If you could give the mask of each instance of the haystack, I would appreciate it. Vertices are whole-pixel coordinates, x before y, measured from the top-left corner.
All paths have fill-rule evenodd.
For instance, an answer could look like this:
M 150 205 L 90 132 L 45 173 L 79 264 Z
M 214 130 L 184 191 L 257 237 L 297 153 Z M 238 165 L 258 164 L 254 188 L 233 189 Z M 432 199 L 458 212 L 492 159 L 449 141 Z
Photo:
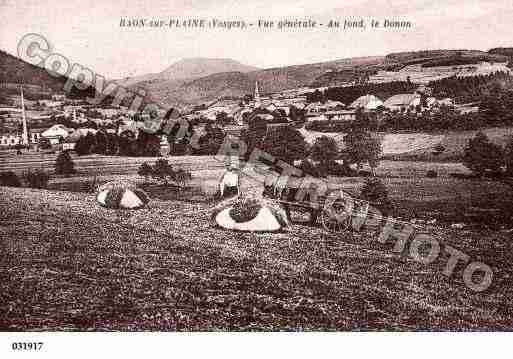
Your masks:
M 216 224 L 221 227 L 226 229 L 245 232 L 273 232 L 281 230 L 288 226 L 288 220 L 284 210 L 277 205 L 262 199 L 251 199 L 238 197 L 223 202 L 214 209 L 212 217 Z
M 99 187 L 96 198 L 99 204 L 107 208 L 120 209 L 136 209 L 144 207 L 149 201 L 148 195 L 141 189 L 130 183 L 116 182 L 111 182 Z

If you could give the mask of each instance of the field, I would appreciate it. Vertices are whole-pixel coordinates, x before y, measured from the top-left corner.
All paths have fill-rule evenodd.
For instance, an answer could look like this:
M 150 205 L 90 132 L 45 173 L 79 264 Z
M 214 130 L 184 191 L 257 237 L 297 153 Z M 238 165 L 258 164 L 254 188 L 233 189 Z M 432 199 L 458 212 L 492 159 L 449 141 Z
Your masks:
M 459 161 L 464 153 L 464 149 L 470 139 L 475 136 L 478 130 L 470 130 L 466 131 L 443 131 L 428 133 L 419 132 L 405 133 L 378 133 L 381 140 L 383 158 L 403 161 Z M 513 135 L 513 127 L 492 127 L 480 130 L 486 134 L 493 143 L 504 146 Z M 328 133 L 313 131 L 301 130 L 304 137 L 309 143 L 313 143 L 316 138 L 323 136 L 333 137 L 336 141 L 339 148 L 344 148 L 343 133 Z M 433 154 L 433 148 L 440 143 L 445 149 L 443 153 L 436 155 Z
M 139 166 L 144 162 L 149 162 L 153 163 L 158 158 L 152 157 L 127 157 L 95 155 L 78 156 L 72 153 L 72 158 L 79 175 L 85 176 L 104 175 L 113 175 L 136 174 Z M 5 171 L 12 171 L 20 173 L 28 169 L 42 169 L 52 172 L 57 154 L 50 154 L 34 152 L 28 152 L 18 156 L 12 152 L 0 152 L 0 172 Z M 222 161 L 217 161 L 214 157 L 208 156 L 179 156 L 179 157 L 168 157 L 170 163 L 191 170 L 203 169 L 201 170 L 218 169 L 223 168 L 224 165 Z
M 319 227 L 296 224 L 280 234 L 243 234 L 219 229 L 209 220 L 213 204 L 206 201 L 172 199 L 169 189 L 155 187 L 150 193 L 153 198 L 148 208 L 135 211 L 113 211 L 98 206 L 92 193 L 62 191 L 68 185 L 90 179 L 91 174 L 103 172 L 101 179 L 126 178 L 141 181 L 134 175 L 137 159 L 114 159 L 92 157 L 78 160 L 80 171 L 89 175 L 55 179 L 51 184 L 53 191 L 1 187 L 0 231 L 2 238 L 0 256 L 0 329 L 19 330 L 412 330 L 512 330 L 511 275 L 513 268 L 511 229 L 503 226 L 511 222 L 513 194 L 508 186 L 495 182 L 450 178 L 449 173 L 466 171 L 459 164 L 383 161 L 379 174 L 389 189 L 398 217 L 423 219 L 438 218 L 437 224 L 424 227 L 444 246 L 451 245 L 475 260 L 489 264 L 495 273 L 492 285 L 484 292 L 473 292 L 464 285 L 462 278 L 464 266 L 460 264 L 450 278 L 442 274 L 449 257 L 445 252 L 429 266 L 412 260 L 407 249 L 399 254 L 393 252 L 393 242 L 382 244 L 377 241 L 377 233 L 368 228 L 356 233 L 332 234 Z M 206 166 L 192 158 L 171 159 L 196 167 L 193 184 L 210 193 L 221 171 L 213 158 L 203 159 Z M 356 193 L 363 182 L 361 178 L 330 179 L 332 185 Z M 482 218 L 498 217 L 501 225 L 488 230 L 485 226 L 471 227 L 477 218 L 464 216 L 473 211 Z M 261 191 L 254 181 L 243 176 L 243 191 Z M 464 220 L 470 225 L 462 230 L 452 229 L 449 223 Z M 436 167 L 440 178 L 425 179 L 425 170 Z M 126 161 L 125 174 L 116 174 Z

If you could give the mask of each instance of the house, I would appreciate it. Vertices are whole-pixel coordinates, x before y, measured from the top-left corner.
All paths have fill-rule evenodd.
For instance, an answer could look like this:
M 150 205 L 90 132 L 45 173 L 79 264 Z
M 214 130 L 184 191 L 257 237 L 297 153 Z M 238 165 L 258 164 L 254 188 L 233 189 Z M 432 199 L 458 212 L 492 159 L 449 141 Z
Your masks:
M 329 100 L 323 103 L 319 102 L 315 102 L 308 104 L 305 108 L 306 112 L 320 113 L 328 111 L 339 110 L 344 108 L 345 106 L 342 102 L 338 101 L 335 101 Z
M 56 124 L 41 133 L 41 137 L 47 138 L 49 141 L 51 145 L 60 143 L 63 139 L 67 138 L 73 131 L 73 130 L 68 128 L 61 124 Z
M 63 103 L 62 101 L 48 100 L 39 100 L 38 103 L 41 106 L 52 108 L 54 108 L 59 107 L 63 105 Z
M 35 128 L 37 129 L 29 129 L 29 139 L 30 143 L 36 144 L 37 143 L 41 137 L 41 135 L 44 130 L 40 128 Z
M 14 146 L 18 144 L 22 143 L 22 138 L 21 134 L 15 133 L 7 133 L 3 134 L 0 134 L 0 147 Z M 44 129 L 29 129 L 28 139 L 30 144 L 36 144 L 39 140 Z
M 378 108 L 379 107 L 384 105 L 383 101 L 374 95 L 366 94 L 366 95 L 358 97 L 355 101 L 353 101 L 349 107 L 356 109 L 357 108 L 361 108 L 364 110 L 374 110 Z
M 0 135 L 0 146 L 5 147 L 15 146 L 21 142 L 21 135 L 20 135 L 13 133 L 5 133 Z
M 384 102 L 383 106 L 390 110 L 400 110 L 414 108 L 419 105 L 420 105 L 421 101 L 421 95 L 416 93 L 414 94 L 399 94 L 392 96 Z

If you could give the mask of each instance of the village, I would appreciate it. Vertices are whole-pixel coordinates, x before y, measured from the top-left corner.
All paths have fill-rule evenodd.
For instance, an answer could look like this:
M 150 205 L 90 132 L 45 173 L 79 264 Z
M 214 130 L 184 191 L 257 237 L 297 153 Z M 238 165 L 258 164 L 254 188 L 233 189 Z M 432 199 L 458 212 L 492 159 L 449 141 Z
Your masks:
M 357 111 L 378 113 L 382 116 L 390 112 L 410 111 L 414 113 L 420 113 L 427 110 L 434 111 L 441 106 L 454 107 L 454 101 L 449 98 L 439 99 L 424 95 L 427 87 L 421 84 L 414 93 L 398 94 L 383 100 L 372 94 L 362 95 L 349 104 L 331 100 L 309 102 L 306 95 L 325 90 L 327 88 L 305 88 L 285 91 L 278 93 L 261 95 L 256 82 L 254 94 L 240 99 L 220 99 L 201 106 L 183 115 L 185 119 L 200 124 L 200 130 L 207 123 L 221 127 L 224 131 L 237 134 L 247 128 L 247 118 L 251 116 L 261 120 L 271 126 L 283 126 L 298 120 L 290 117 L 291 108 L 300 113 L 306 123 L 317 121 L 350 122 L 356 120 Z M 40 141 L 47 141 L 53 149 L 72 150 L 77 140 L 88 133 L 94 134 L 98 131 L 120 134 L 125 131 L 133 131 L 133 136 L 137 137 L 139 124 L 149 117 L 149 113 L 138 113 L 122 106 L 106 106 L 100 107 L 90 104 L 86 101 L 69 99 L 63 94 L 55 94 L 49 100 L 24 101 L 26 108 L 26 133 L 21 125 L 23 121 L 21 108 L 12 106 L 1 105 L 0 112 L 1 119 L 0 148 L 6 149 L 27 146 L 32 150 L 38 150 Z M 168 147 L 166 137 L 162 136 L 162 149 L 164 154 Z M 62 123 L 70 123 L 73 127 L 67 127 Z M 421 107 L 421 96 L 425 98 Z M 468 112 L 468 110 L 462 106 L 462 111 Z

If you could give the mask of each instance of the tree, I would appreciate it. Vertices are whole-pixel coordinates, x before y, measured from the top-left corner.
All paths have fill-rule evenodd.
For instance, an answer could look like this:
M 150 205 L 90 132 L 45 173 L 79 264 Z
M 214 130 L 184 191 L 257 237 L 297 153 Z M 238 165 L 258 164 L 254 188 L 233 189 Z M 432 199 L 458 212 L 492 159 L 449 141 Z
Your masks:
M 107 142 L 106 147 L 106 154 L 109 155 L 117 155 L 119 150 L 119 137 L 115 134 L 111 133 L 107 133 L 106 138 Z
M 327 163 L 328 161 L 332 161 L 337 159 L 339 152 L 337 144 L 333 137 L 321 136 L 315 140 L 310 153 L 310 156 L 312 160 L 322 163 Z
M 196 150 L 196 154 L 204 155 L 208 155 L 217 154 L 220 148 L 223 143 L 225 135 L 222 129 L 218 127 L 213 127 L 209 122 L 205 126 L 205 133 L 199 140 L 199 149 Z
M 81 136 L 77 141 L 74 148 L 76 153 L 81 156 L 82 155 L 86 155 L 91 153 L 94 145 L 95 145 L 96 141 L 95 136 L 91 133 L 87 133 L 87 135 L 85 136 Z
M 131 156 L 135 155 L 135 136 L 133 132 L 128 130 L 121 132 L 118 140 L 119 144 L 119 154 L 122 156 Z
M 106 154 L 107 150 L 107 139 L 106 134 L 102 131 L 98 131 L 95 136 L 95 139 L 93 147 L 91 151 L 94 153 L 103 155 Z
M 144 131 L 140 131 L 138 137 L 136 141 L 137 145 L 137 154 L 141 156 L 155 157 L 160 155 L 160 137 L 154 134 L 150 134 Z
M 375 175 L 375 170 L 379 164 L 379 158 L 382 152 L 381 143 L 379 139 L 372 136 L 370 132 L 358 129 L 349 132 L 344 138 L 345 147 L 345 154 L 348 161 L 357 165 L 358 170 L 361 170 L 364 163 L 368 163 L 371 169 L 373 175 Z
M 242 141 L 245 143 L 246 147 L 245 158 L 248 159 L 255 148 L 262 149 L 263 145 L 263 141 L 267 133 L 267 122 L 258 118 L 250 117 L 248 120 L 248 129 L 243 132 L 241 136 Z
M 186 155 L 188 146 L 190 143 L 190 141 L 194 134 L 194 127 L 191 121 L 183 122 L 185 121 L 177 121 L 173 126 L 167 135 L 167 139 L 170 147 L 170 154 L 177 155 Z
M 504 152 L 504 160 L 506 168 L 506 174 L 511 177 L 513 177 L 513 137 L 511 137 L 505 147 Z
M 359 199 L 369 202 L 373 205 L 377 206 L 383 213 L 387 216 L 391 206 L 391 203 L 388 195 L 388 191 L 386 187 L 378 178 L 374 177 L 370 177 L 366 179 L 364 185 L 361 190 L 359 197 Z
M 74 163 L 70 155 L 69 151 L 63 151 L 57 156 L 54 167 L 55 169 L 55 173 L 58 174 L 67 175 L 75 173 L 74 164 Z
M 470 139 L 464 151 L 463 164 L 473 172 L 480 176 L 482 176 L 488 171 L 496 173 L 499 172 L 504 161 L 503 152 L 499 146 L 491 142 L 483 132 L 478 132 L 474 138 Z
M 305 159 L 307 155 L 307 144 L 304 138 L 299 131 L 290 126 L 280 126 L 269 132 L 263 140 L 262 146 L 262 150 L 274 156 L 275 158 L 280 159 L 287 163 L 291 164 L 295 161 Z

